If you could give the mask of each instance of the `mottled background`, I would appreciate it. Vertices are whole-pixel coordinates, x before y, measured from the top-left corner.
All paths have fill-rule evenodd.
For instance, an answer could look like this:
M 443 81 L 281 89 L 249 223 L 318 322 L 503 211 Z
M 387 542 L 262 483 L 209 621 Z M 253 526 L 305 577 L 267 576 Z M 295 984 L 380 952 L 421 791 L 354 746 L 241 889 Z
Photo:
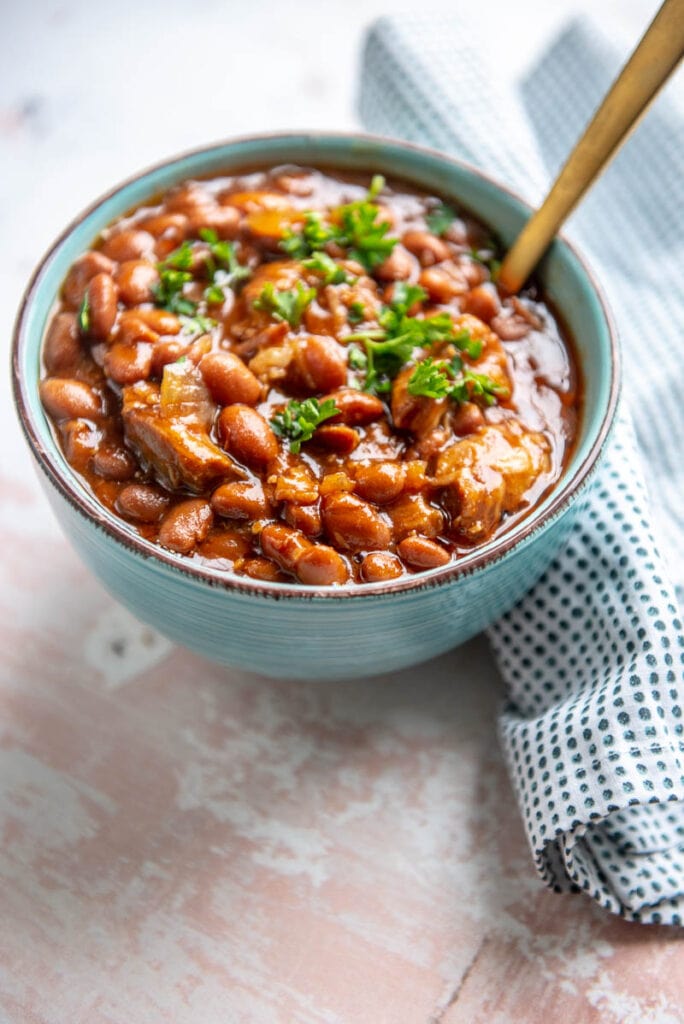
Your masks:
M 582 897 L 558 897 L 542 888 L 535 876 L 494 734 L 500 681 L 482 639 L 426 666 L 391 677 L 349 684 L 269 682 L 215 667 L 171 646 L 119 609 L 80 565 L 51 518 L 15 423 L 6 379 L 2 379 L 0 465 L 2 552 L 0 598 L 0 1020 L 20 1024 L 509 1024 L 557 1021 L 658 1024 L 684 1021 L 684 951 L 681 933 L 613 921 Z M 406 5 L 376 2 L 126 2 L 112 3 L 0 0 L 0 228 L 0 309 L 6 346 L 20 294 L 32 266 L 59 229 L 91 199 L 124 176 L 174 151 L 237 133 L 296 127 L 355 128 L 355 66 L 364 25 L 375 15 Z M 571 14 L 591 6 L 568 0 L 483 1 L 471 14 L 489 25 L 492 51 L 511 80 Z M 618 46 L 632 43 L 657 6 L 646 0 L 600 4 Z

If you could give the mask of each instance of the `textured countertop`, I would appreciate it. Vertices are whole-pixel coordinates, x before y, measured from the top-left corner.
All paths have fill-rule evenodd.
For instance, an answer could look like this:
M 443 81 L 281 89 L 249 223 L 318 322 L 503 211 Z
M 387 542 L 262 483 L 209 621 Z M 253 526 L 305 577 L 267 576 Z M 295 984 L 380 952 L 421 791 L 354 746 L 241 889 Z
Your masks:
M 14 419 L 7 381 L 2 381 L 0 652 L 0 1022 L 43 1024 L 539 1024 L 549 1021 L 666 1024 L 684 1021 L 683 934 L 615 921 L 583 898 L 552 895 L 536 878 L 494 733 L 501 683 L 482 638 L 425 666 L 386 678 L 345 684 L 276 682 L 218 668 L 168 644 L 115 605 L 67 546 L 47 506 Z M 42 0 L 2 10 L 0 128 L 2 258 L 0 288 L 5 345 L 25 278 L 54 235 L 81 207 L 124 175 L 177 150 L 231 134 L 290 127 L 354 128 L 354 60 L 364 23 L 384 9 L 376 0 L 341 4 L 197 1 L 107 5 Z M 512 73 L 577 4 L 528 0 L 499 18 L 493 46 Z M 655 4 L 634 0 L 618 6 L 626 31 L 646 22 Z

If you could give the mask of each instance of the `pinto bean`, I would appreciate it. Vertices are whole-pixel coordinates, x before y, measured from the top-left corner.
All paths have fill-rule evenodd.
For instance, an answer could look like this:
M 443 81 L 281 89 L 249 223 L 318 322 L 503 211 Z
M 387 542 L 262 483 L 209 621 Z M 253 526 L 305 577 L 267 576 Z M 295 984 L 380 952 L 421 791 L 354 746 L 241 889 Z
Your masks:
M 145 484 L 132 483 L 122 489 L 116 500 L 115 508 L 123 515 L 130 519 L 145 523 L 157 523 L 169 506 L 169 497 L 151 485 Z
M 270 504 L 259 481 L 253 482 L 233 482 L 222 485 L 213 492 L 211 499 L 211 506 L 215 513 L 228 519 L 244 519 L 254 522 L 267 517 L 271 511 Z
M 188 217 L 210 208 L 213 203 L 212 197 L 205 187 L 197 182 L 190 182 L 176 188 L 166 197 L 165 206 L 168 211 L 184 214 Z
M 267 421 L 255 410 L 247 405 L 235 404 L 224 407 L 219 417 L 218 424 L 219 435 L 223 447 L 239 461 L 250 467 L 263 467 L 278 454 L 278 443 L 274 433 Z
M 389 545 L 391 538 L 391 529 L 377 509 L 354 494 L 347 493 L 325 495 L 320 503 L 322 518 L 325 529 L 337 548 L 354 551 L 359 550 L 384 549 Z
M 96 339 L 103 340 L 108 337 L 116 320 L 118 297 L 118 288 L 111 276 L 106 273 L 98 273 L 90 280 L 87 289 L 89 320 L 89 334 Z
M 226 529 L 219 531 L 215 529 L 208 536 L 199 547 L 199 553 L 203 558 L 228 563 L 231 567 L 237 561 L 245 558 L 251 550 L 251 545 L 249 540 L 241 534 L 230 529 Z
M 448 259 L 452 253 L 449 246 L 437 236 L 426 231 L 416 230 L 408 230 L 402 237 L 402 243 L 407 250 L 415 255 L 423 266 L 430 266 Z
M 78 329 L 77 316 L 73 313 L 63 312 L 56 315 L 51 322 L 46 335 L 43 351 L 44 364 L 48 372 L 53 373 L 63 371 L 68 369 L 78 362 L 82 352 Z
M 501 340 L 506 341 L 518 340 L 525 336 L 529 333 L 531 324 L 523 319 L 515 315 L 505 315 L 502 313 L 491 320 L 490 326 L 496 333 Z
M 148 379 L 151 374 L 152 366 L 153 349 L 151 345 L 144 342 L 137 344 L 128 344 L 121 342 L 116 342 L 108 347 L 104 355 L 104 368 L 107 375 L 114 383 L 125 385 Z
M 172 507 L 163 517 L 158 536 L 159 543 L 170 550 L 183 554 L 189 554 L 198 543 L 205 539 L 213 524 L 214 516 L 209 502 L 202 499 L 188 499 Z
M 450 421 L 452 431 L 459 436 L 464 436 L 477 430 L 485 424 L 485 419 L 484 414 L 480 406 L 473 402 L 465 402 L 457 407 L 451 414 Z
M 407 280 L 413 276 L 418 267 L 415 257 L 401 244 L 396 244 L 391 254 L 375 271 L 376 276 L 383 281 Z
M 287 578 L 274 562 L 268 559 L 260 557 L 257 557 L 246 560 L 241 567 L 244 574 L 253 579 L 261 580 L 271 582 L 284 582 Z
M 40 397 L 44 407 L 50 416 L 57 420 L 70 419 L 98 419 L 103 413 L 103 404 L 101 398 L 90 385 L 78 380 L 59 378 L 48 378 L 40 382 Z
M 412 533 L 419 533 L 428 537 L 438 536 L 444 528 L 444 518 L 442 512 L 429 504 L 423 495 L 419 493 L 410 495 L 406 494 L 402 496 L 388 508 L 393 524 L 395 537 L 401 539 Z
M 490 284 L 483 284 L 472 289 L 466 296 L 464 307 L 464 311 L 473 315 L 489 324 L 502 308 L 498 295 L 494 286 Z
M 93 454 L 96 450 L 100 439 L 100 431 L 93 427 L 91 423 L 81 419 L 65 420 L 59 424 L 59 429 L 65 455 L 70 465 L 81 472 L 85 471 Z
M 115 268 L 114 263 L 101 252 L 89 251 L 79 258 L 70 269 L 64 282 L 62 292 L 65 302 L 72 310 L 76 310 L 80 307 L 89 282 L 96 274 L 103 273 L 112 274 Z
M 316 430 L 314 438 L 316 444 L 342 455 L 350 454 L 358 445 L 360 440 L 358 432 L 351 427 L 341 423 L 325 424 Z
M 151 327 L 141 315 L 143 311 L 136 309 L 123 311 L 119 317 L 118 328 L 116 338 L 121 343 L 131 345 L 139 342 L 156 343 L 159 338 L 159 333 Z
M 139 222 L 138 227 L 146 231 L 156 239 L 165 238 L 176 244 L 182 242 L 185 237 L 188 221 L 187 217 L 181 213 L 162 213 L 145 218 Z
M 205 228 L 214 230 L 220 239 L 235 239 L 239 233 L 241 221 L 240 213 L 235 207 L 227 206 L 217 206 L 202 210 L 198 210 L 189 214 L 189 230 L 192 235 L 198 234 L 200 229 Z
M 341 388 L 326 395 L 321 401 L 328 400 L 333 400 L 340 413 L 330 420 L 331 424 L 340 421 L 349 426 L 365 425 L 382 417 L 385 411 L 383 403 L 378 397 L 352 388 Z
M 322 523 L 319 508 L 315 505 L 300 505 L 286 501 L 283 507 L 282 516 L 289 525 L 305 534 L 308 538 L 314 538 L 322 534 Z
M 226 351 L 220 350 L 208 353 L 202 360 L 199 367 L 205 382 L 214 400 L 220 404 L 227 406 L 237 402 L 243 405 L 254 406 L 260 399 L 262 387 L 259 381 L 238 356 Z
M 348 581 L 350 575 L 348 566 L 340 554 L 331 547 L 321 544 L 316 544 L 301 555 L 296 564 L 296 574 L 301 583 L 310 585 L 321 586 L 341 585 Z
M 355 465 L 354 470 L 357 492 L 362 498 L 380 505 L 389 503 L 397 499 L 403 490 L 406 473 L 405 466 L 401 463 L 387 461 Z
M 393 554 L 388 552 L 374 551 L 366 555 L 361 564 L 360 573 L 363 580 L 367 582 L 378 582 L 398 578 L 404 574 L 404 569 L 399 559 Z
M 153 309 L 142 309 L 136 310 L 136 315 L 140 321 L 159 335 L 176 335 L 180 333 L 182 325 L 179 317 L 175 314 L 163 309 L 151 308 Z
M 468 283 L 462 269 L 454 264 L 447 264 L 424 269 L 420 274 L 419 283 L 428 293 L 429 297 L 434 301 L 440 303 L 448 303 L 458 296 L 465 294 L 468 290 Z
M 153 345 L 152 354 L 151 374 L 155 377 L 161 377 L 165 365 L 175 362 L 183 356 L 187 354 L 188 348 L 188 343 L 176 338 L 167 338 L 160 340 Z
M 397 548 L 399 554 L 403 560 L 413 567 L 420 569 L 428 569 L 446 565 L 450 560 L 450 555 L 443 547 L 434 541 L 423 536 L 413 534 L 400 541 Z
M 294 358 L 288 369 L 288 378 L 295 386 L 312 393 L 332 391 L 346 383 L 347 375 L 346 353 L 344 348 L 332 338 L 318 335 L 310 335 L 295 342 Z
M 154 237 L 147 231 L 136 229 L 127 229 L 113 234 L 102 244 L 102 251 L 104 255 L 119 263 L 139 259 L 154 252 Z
M 263 528 L 260 535 L 260 543 L 264 555 L 277 563 L 280 567 L 289 572 L 294 572 L 301 556 L 312 546 L 311 542 L 299 531 L 277 523 L 270 523 Z
M 130 479 L 136 472 L 137 464 L 131 452 L 121 445 L 111 444 L 105 444 L 97 450 L 93 456 L 91 465 L 96 474 L 108 480 L 122 481 Z
M 120 297 L 124 303 L 131 306 L 142 303 L 151 301 L 153 297 L 153 286 L 159 282 L 159 275 L 155 266 L 146 260 L 135 259 L 122 262 L 114 278 L 119 288 Z

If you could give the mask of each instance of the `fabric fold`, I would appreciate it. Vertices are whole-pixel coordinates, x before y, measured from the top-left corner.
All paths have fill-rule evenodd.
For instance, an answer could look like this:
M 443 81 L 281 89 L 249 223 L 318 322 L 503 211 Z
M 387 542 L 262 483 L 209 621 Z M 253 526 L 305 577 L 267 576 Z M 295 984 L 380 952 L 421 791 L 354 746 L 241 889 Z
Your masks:
M 523 601 L 488 631 L 509 695 L 499 723 L 502 744 L 539 874 L 556 891 L 582 890 L 611 912 L 644 922 L 681 924 L 684 917 L 684 733 L 681 692 L 684 675 L 684 635 L 674 584 L 684 582 L 684 466 L 684 403 L 678 400 L 674 382 L 684 380 L 684 355 L 679 338 L 684 296 L 676 255 L 681 247 L 684 200 L 684 121 L 666 101 L 659 101 L 574 218 L 572 231 L 598 272 L 616 316 L 625 351 L 625 403 L 605 459 L 565 549 Z M 364 50 L 359 108 L 368 129 L 435 146 L 481 167 L 534 202 L 540 199 L 617 70 L 620 59 L 586 21 L 571 23 L 511 93 L 487 63 L 474 26 L 457 17 L 398 16 L 380 19 L 369 31 Z M 650 498 L 644 481 L 643 465 L 648 466 Z M 666 558 L 659 553 L 652 533 L 660 538 Z

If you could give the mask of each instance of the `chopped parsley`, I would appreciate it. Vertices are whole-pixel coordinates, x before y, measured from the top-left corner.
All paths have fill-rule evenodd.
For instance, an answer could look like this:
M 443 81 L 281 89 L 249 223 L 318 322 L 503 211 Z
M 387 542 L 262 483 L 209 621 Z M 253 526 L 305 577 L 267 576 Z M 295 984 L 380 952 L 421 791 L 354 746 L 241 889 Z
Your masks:
M 357 324 L 363 321 L 365 317 L 365 310 L 362 302 L 358 301 L 353 301 L 348 308 L 348 321 L 352 324 Z
M 287 322 L 293 327 L 299 326 L 303 312 L 316 295 L 316 288 L 305 288 L 299 280 L 294 290 L 277 291 L 271 282 L 267 283 L 253 305 L 254 309 L 266 312 L 278 320 Z
M 386 221 L 378 221 L 380 210 L 374 201 L 386 184 L 382 175 L 375 175 L 372 180 L 366 197 L 334 208 L 329 215 L 329 223 L 325 222 L 320 213 L 306 212 L 303 227 L 298 231 L 288 229 L 279 245 L 286 253 L 296 259 L 304 259 L 324 249 L 330 241 L 348 250 L 349 257 L 359 262 L 370 273 L 389 257 L 398 239 L 386 237 L 391 225 Z
M 315 398 L 310 398 L 303 401 L 291 400 L 281 412 L 276 413 L 270 422 L 276 436 L 290 440 L 290 451 L 295 454 L 299 453 L 301 444 L 311 439 L 318 426 L 338 413 L 338 409 L 333 399 L 326 399 L 321 403 Z
M 79 331 L 86 336 L 90 331 L 91 321 L 90 308 L 88 294 L 87 290 L 86 290 L 79 308 L 77 320 Z
M 280 243 L 280 248 L 289 255 L 296 259 L 303 259 L 325 248 L 325 245 L 336 237 L 336 230 L 333 226 L 324 224 L 321 213 L 311 211 L 306 213 L 303 226 L 301 231 L 287 230 Z
M 450 206 L 441 202 L 429 212 L 426 217 L 426 223 L 430 231 L 434 234 L 440 237 L 444 235 L 451 226 L 457 215 L 455 210 Z
M 321 275 L 323 285 L 333 284 L 351 283 L 356 279 L 336 262 L 325 251 L 317 251 L 310 258 L 303 260 L 303 266 Z
M 197 313 L 194 317 L 181 316 L 182 328 L 182 333 L 193 335 L 208 333 L 217 326 L 217 321 L 209 317 Z
M 500 398 L 508 398 L 510 393 L 508 388 L 499 384 L 486 374 L 479 374 L 463 368 L 461 357 L 456 357 L 452 362 L 438 361 L 428 358 L 417 365 L 409 379 L 407 387 L 409 393 L 415 396 L 437 399 L 447 397 L 459 403 L 480 399 L 482 403 L 488 406 L 493 404 Z
M 211 304 L 222 304 L 225 300 L 225 288 L 231 288 L 235 290 L 251 273 L 249 268 L 239 263 L 235 250 L 235 245 L 231 241 L 219 240 L 217 233 L 212 229 L 204 228 L 199 231 L 200 238 L 209 245 L 209 254 L 205 262 L 205 266 L 210 283 L 204 293 L 205 300 Z
M 395 287 L 393 301 L 382 309 L 378 318 L 378 328 L 347 335 L 347 341 L 363 342 L 367 363 L 364 390 L 384 394 L 391 390 L 391 382 L 405 363 L 409 362 L 415 349 L 427 347 L 437 343 L 451 343 L 472 358 L 477 359 L 482 353 L 482 342 L 471 337 L 469 331 L 464 329 L 457 331 L 449 314 L 445 312 L 422 318 L 409 316 L 407 310 L 418 301 L 422 301 L 427 296 L 422 288 L 402 282 Z
M 152 289 L 156 305 L 178 315 L 193 317 L 198 304 L 183 296 L 183 290 L 186 284 L 193 280 L 193 276 L 189 269 L 193 260 L 193 250 L 191 244 L 185 240 L 180 247 L 170 253 L 162 262 L 158 263 L 159 281 Z

